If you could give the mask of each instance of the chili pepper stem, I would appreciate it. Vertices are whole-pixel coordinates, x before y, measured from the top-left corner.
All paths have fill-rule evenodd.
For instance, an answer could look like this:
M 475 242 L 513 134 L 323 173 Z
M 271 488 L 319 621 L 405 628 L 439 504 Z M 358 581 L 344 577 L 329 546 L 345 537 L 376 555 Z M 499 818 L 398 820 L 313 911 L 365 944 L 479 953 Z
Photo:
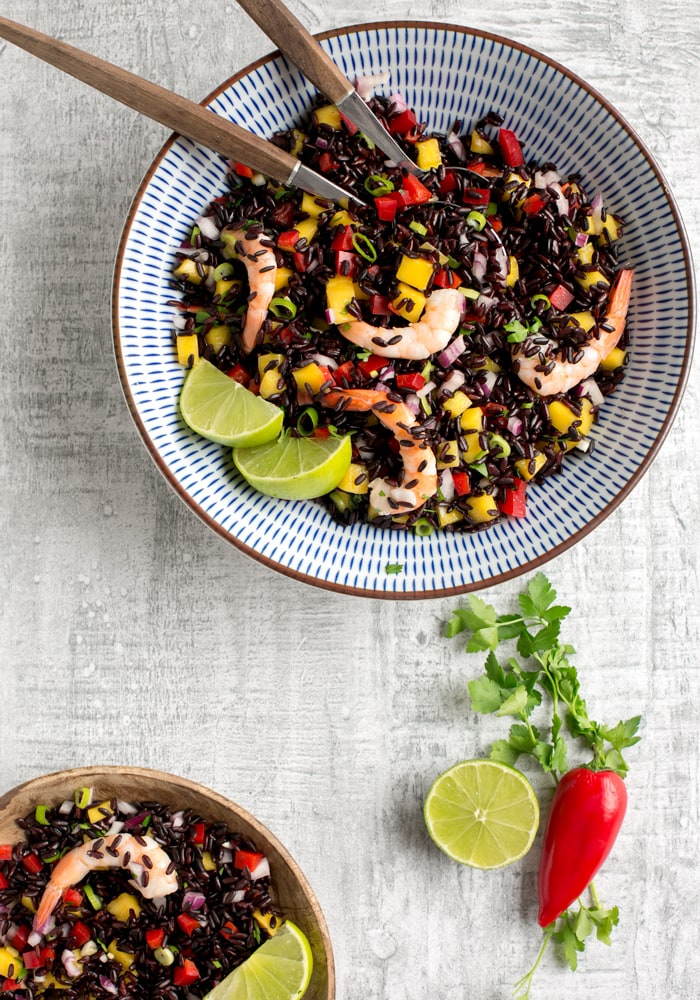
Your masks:
M 518 994 L 517 1000 L 528 1000 L 533 977 L 545 953 L 550 940 L 553 934 L 555 925 L 553 924 L 546 929 L 542 944 L 534 963 L 528 972 L 514 984 L 513 996 L 525 986 L 525 992 Z

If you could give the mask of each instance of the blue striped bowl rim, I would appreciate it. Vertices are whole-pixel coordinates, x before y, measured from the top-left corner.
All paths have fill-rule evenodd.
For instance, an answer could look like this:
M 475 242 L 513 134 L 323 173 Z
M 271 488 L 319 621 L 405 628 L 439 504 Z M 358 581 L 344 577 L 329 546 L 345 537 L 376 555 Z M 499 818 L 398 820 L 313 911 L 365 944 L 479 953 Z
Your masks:
M 225 164 L 218 155 L 176 135 L 165 143 L 143 180 L 130 209 L 118 251 L 113 292 L 113 332 L 117 364 L 126 400 L 144 443 L 164 476 L 189 507 L 223 538 L 262 563 L 296 579 L 336 591 L 383 598 L 424 598 L 477 590 L 534 569 L 586 536 L 621 503 L 648 469 L 671 426 L 687 380 L 694 335 L 694 288 L 690 250 L 678 209 L 658 166 L 633 129 L 602 95 L 571 71 L 531 48 L 492 34 L 450 24 L 404 21 L 359 25 L 317 36 L 325 50 L 349 77 L 390 71 L 390 91 L 401 91 L 431 129 L 445 133 L 458 118 L 470 124 L 492 109 L 500 113 L 524 144 L 528 157 L 556 163 L 562 173 L 580 172 L 588 192 L 601 191 L 607 205 L 626 220 L 621 259 L 636 270 L 630 315 L 631 362 L 622 386 L 601 410 L 593 454 L 568 462 L 563 474 L 530 491 L 529 515 L 473 534 L 439 533 L 419 538 L 407 533 L 381 531 L 366 524 L 340 527 L 317 502 L 282 502 L 256 493 L 237 475 L 227 450 L 193 435 L 180 419 L 177 402 L 183 376 L 171 346 L 173 290 L 169 283 L 175 250 L 202 208 L 225 190 Z M 280 53 L 273 53 L 236 74 L 201 103 L 264 138 L 302 118 L 315 90 Z M 401 564 L 400 573 L 387 573 L 386 566 Z

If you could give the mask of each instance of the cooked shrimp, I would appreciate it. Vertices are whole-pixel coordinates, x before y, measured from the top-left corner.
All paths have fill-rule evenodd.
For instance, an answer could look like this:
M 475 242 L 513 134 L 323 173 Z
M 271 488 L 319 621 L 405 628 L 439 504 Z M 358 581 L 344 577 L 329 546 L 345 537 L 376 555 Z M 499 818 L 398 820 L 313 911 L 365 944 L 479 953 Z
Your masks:
M 65 854 L 54 867 L 48 884 L 42 896 L 33 921 L 34 930 L 43 935 L 49 927 L 53 911 L 65 890 L 78 883 L 92 871 L 109 868 L 127 868 L 134 877 L 130 883 L 146 898 L 151 899 L 167 895 L 177 890 L 178 881 L 173 862 L 164 849 L 151 837 L 119 834 L 88 841 Z
M 624 331 L 631 290 L 633 271 L 628 268 L 619 272 L 609 298 L 608 307 L 600 325 L 600 336 L 592 338 L 581 350 L 583 355 L 575 362 L 566 361 L 561 358 L 557 359 L 539 352 L 531 357 L 516 353 L 515 358 L 518 363 L 517 374 L 522 381 L 541 396 L 548 396 L 568 391 L 595 372 L 603 360 L 616 346 Z M 540 369 L 553 363 L 551 371 L 547 372 Z
M 245 230 L 230 230 L 226 231 L 226 242 L 246 268 L 249 286 L 249 299 L 242 336 L 242 346 L 245 353 L 249 353 L 255 346 L 259 332 L 267 316 L 268 310 L 275 293 L 275 284 L 277 267 L 275 254 L 271 248 L 262 243 L 260 235 L 251 237 Z
M 386 392 L 368 389 L 332 389 L 321 397 L 321 403 L 349 410 L 364 412 L 372 411 L 383 425 L 392 430 L 400 446 L 404 469 L 400 485 L 394 485 L 380 478 L 375 478 L 370 484 L 370 503 L 379 513 L 392 515 L 409 512 L 422 506 L 437 490 L 437 474 L 435 453 L 414 431 L 418 421 L 405 403 L 390 400 Z
M 428 298 L 421 318 L 416 322 L 404 327 L 376 327 L 362 321 L 353 321 L 339 324 L 339 329 L 343 336 L 353 343 L 379 356 L 411 360 L 425 359 L 444 349 L 459 326 L 465 303 L 464 296 L 456 289 L 443 289 L 437 288 Z

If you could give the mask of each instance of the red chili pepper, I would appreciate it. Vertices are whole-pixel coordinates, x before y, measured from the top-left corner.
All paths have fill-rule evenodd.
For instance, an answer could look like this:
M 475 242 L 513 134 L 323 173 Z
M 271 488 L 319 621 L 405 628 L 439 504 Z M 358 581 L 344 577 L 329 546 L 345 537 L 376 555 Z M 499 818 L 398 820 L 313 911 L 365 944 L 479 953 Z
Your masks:
M 233 165 L 234 172 L 240 176 L 246 178 L 250 178 L 254 176 L 254 171 L 249 167 L 239 162 L 235 162 Z
M 199 970 L 195 964 L 191 959 L 185 959 L 182 966 L 176 966 L 173 976 L 173 983 L 177 986 L 188 986 L 195 982 L 200 976 Z
M 79 889 L 71 887 L 63 890 L 63 899 L 66 904 L 74 906 L 79 906 L 82 902 L 83 898 L 82 893 Z
M 293 255 L 293 262 L 296 270 L 301 273 L 305 272 L 309 263 L 309 257 L 304 253 L 296 251 Z
M 191 936 L 194 931 L 200 929 L 201 926 L 199 921 L 188 913 L 181 913 L 175 918 L 181 930 L 189 936 Z
M 235 868 L 240 870 L 247 868 L 252 873 L 265 856 L 262 853 L 242 850 L 236 850 L 233 863 Z
M 233 367 L 226 372 L 227 376 L 238 382 L 245 387 L 250 381 L 250 376 L 243 366 L 237 363 Z
M 545 831 L 538 880 L 539 904 L 538 923 L 543 927 L 549 926 L 576 900 L 591 882 L 609 854 L 619 831 L 626 811 L 627 793 L 623 780 L 617 773 L 608 770 L 594 771 L 584 768 L 575 768 L 564 775 L 557 786 Z
M 396 383 L 399 388 L 404 388 L 417 391 L 423 388 L 426 383 L 425 377 L 420 373 L 414 373 L 400 374 L 396 376 Z
M 340 115 L 343 123 L 350 135 L 355 135 L 359 129 L 357 125 L 344 115 L 341 110 Z
M 524 480 L 517 480 L 516 485 L 507 491 L 504 500 L 498 503 L 500 510 L 505 514 L 512 517 L 526 517 L 526 491 L 527 485 Z
M 501 128 L 498 134 L 498 141 L 503 159 L 506 164 L 511 167 L 516 167 L 524 164 L 524 156 L 519 142 L 515 134 L 512 130 Z
M 295 229 L 291 229 L 281 232 L 278 238 L 277 243 L 279 249 L 288 251 L 292 250 L 300 237 L 299 231 Z
M 90 940 L 92 934 L 90 929 L 84 922 L 77 920 L 72 926 L 69 936 L 69 941 L 72 947 L 81 947 Z
M 12 853 L 13 849 L 12 845 L 6 844 L 0 844 L 0 861 L 8 860 L 12 860 Z
M 552 292 L 548 295 L 551 305 L 558 310 L 565 310 L 572 301 L 574 297 L 572 292 L 562 284 L 558 284 Z
M 393 116 L 389 120 L 389 130 L 395 133 L 402 134 L 411 130 L 417 123 L 417 119 L 415 114 L 411 109 L 407 109 Z
M 31 874 L 37 874 L 43 869 L 43 863 L 40 858 L 33 852 L 22 858 L 22 863 L 27 872 Z
M 452 472 L 452 476 L 456 492 L 458 496 L 465 496 L 470 494 L 471 490 L 469 475 L 466 471 L 456 470 Z
M 161 927 L 156 929 L 148 929 L 145 934 L 146 945 L 153 950 L 160 948 L 163 944 L 165 939 L 165 931 Z
M 429 189 L 413 174 L 409 174 L 403 180 L 402 187 L 407 205 L 420 204 L 429 201 L 432 195 Z
M 316 427 L 313 432 L 311 436 L 320 439 L 327 439 L 330 435 L 330 431 L 328 427 Z
M 462 284 L 462 280 L 451 267 L 446 267 L 438 270 L 433 279 L 433 284 L 438 287 L 445 288 L 457 288 Z

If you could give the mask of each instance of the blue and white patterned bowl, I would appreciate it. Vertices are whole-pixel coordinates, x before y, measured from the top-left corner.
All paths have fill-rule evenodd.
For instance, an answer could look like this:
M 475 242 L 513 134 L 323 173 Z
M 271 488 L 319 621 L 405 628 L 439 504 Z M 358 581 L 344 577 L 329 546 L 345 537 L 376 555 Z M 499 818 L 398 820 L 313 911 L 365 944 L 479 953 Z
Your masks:
M 116 267 L 113 314 L 116 355 L 126 397 L 142 437 L 163 474 L 192 509 L 219 534 L 261 562 L 302 581 L 345 592 L 391 598 L 430 597 L 478 589 L 534 568 L 585 536 L 619 504 L 648 468 L 672 423 L 685 384 L 693 339 L 693 294 L 690 255 L 680 216 L 657 166 L 634 132 L 609 103 L 578 77 L 535 51 L 492 35 L 448 25 L 394 22 L 356 27 L 323 35 L 322 45 L 349 78 L 389 70 L 391 91 L 400 91 L 432 130 L 446 132 L 458 118 L 469 124 L 494 109 L 523 141 L 529 157 L 555 163 L 563 173 L 579 171 L 589 192 L 603 192 L 606 204 L 627 222 L 620 260 L 636 270 L 630 317 L 631 361 L 623 385 L 604 407 L 594 433 L 595 453 L 568 464 L 565 473 L 530 491 L 529 514 L 524 521 L 510 520 L 476 534 L 435 533 L 426 538 L 359 525 L 341 528 L 316 502 L 282 502 L 256 493 L 236 474 L 229 451 L 190 432 L 179 416 L 177 402 L 184 374 L 172 352 L 171 272 L 175 250 L 204 206 L 225 191 L 225 166 L 219 155 L 174 136 L 159 154 L 138 191 L 125 228 Z M 254 64 L 222 85 L 206 102 L 214 111 L 265 137 L 298 121 L 314 94 L 313 87 L 284 58 L 271 56 Z M 387 573 L 386 567 L 398 565 L 402 572 Z

